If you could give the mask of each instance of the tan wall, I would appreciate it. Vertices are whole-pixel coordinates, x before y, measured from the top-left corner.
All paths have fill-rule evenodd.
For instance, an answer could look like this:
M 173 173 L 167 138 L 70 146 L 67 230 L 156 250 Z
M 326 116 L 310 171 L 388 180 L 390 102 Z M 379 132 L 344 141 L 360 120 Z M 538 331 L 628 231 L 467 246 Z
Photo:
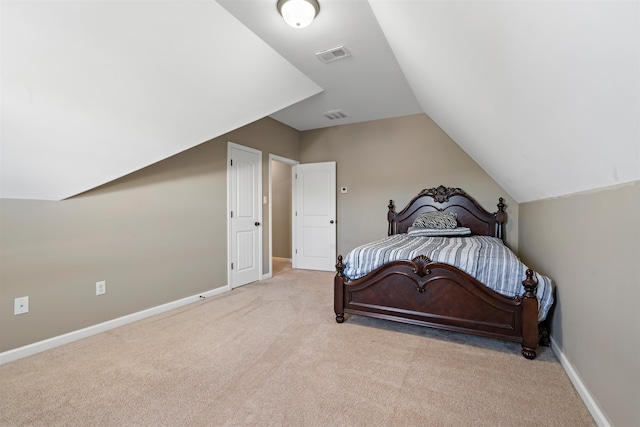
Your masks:
M 272 221 L 272 253 L 274 257 L 291 259 L 292 255 L 291 247 L 292 245 L 292 179 L 291 181 L 292 168 L 290 165 L 277 161 L 272 161 L 272 212 L 273 216 Z
M 80 196 L 58 202 L 0 199 L 0 265 L 0 352 L 5 351 L 219 287 L 227 284 L 227 186 L 226 163 L 228 141 L 263 150 L 263 193 L 268 194 L 268 153 L 298 160 L 299 132 L 271 119 L 263 119 Z M 264 273 L 268 273 L 268 205 L 263 205 L 263 257 Z M 21 296 L 30 296 L 30 313 L 13 316 L 13 299 Z M 95 296 L 95 281 L 107 280 L 107 294 Z
M 640 299 L 640 181 L 634 183 L 565 197 L 520 204 L 520 255 L 529 266 L 544 272 L 554 280 L 557 293 L 556 305 L 551 320 L 551 335 L 613 426 L 636 426 L 640 416 L 640 311 L 635 305 Z
M 450 187 L 460 187 L 473 196 L 486 209 L 492 212 L 496 211 L 499 196 L 506 199 L 508 219 L 506 230 L 507 242 L 516 251 L 518 243 L 518 206 L 508 194 L 425 114 L 415 115 L 308 131 L 302 133 L 300 159 L 302 163 L 337 161 L 337 187 L 348 187 L 348 194 L 338 194 L 338 254 L 344 254 L 353 247 L 387 235 L 387 206 L 390 199 L 394 200 L 398 212 L 422 189 L 436 187 L 441 184 Z

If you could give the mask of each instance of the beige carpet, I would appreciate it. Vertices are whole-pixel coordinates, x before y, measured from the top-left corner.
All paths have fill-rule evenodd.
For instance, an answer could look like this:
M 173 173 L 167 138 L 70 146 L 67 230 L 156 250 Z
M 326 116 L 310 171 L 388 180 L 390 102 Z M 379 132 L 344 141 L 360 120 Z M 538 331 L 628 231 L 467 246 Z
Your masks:
M 543 348 L 535 361 L 523 359 L 519 345 L 352 316 L 342 325 L 334 321 L 331 272 L 295 271 L 278 264 L 275 277 L 170 312 L 0 366 L 0 425 L 5 426 L 561 426 L 590 426 L 595 424 L 550 348 Z

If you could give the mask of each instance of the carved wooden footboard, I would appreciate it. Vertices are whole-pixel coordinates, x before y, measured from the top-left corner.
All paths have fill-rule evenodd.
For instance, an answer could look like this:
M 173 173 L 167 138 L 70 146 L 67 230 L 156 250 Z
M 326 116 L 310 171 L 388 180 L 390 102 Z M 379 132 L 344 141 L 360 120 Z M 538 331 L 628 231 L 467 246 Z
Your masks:
M 469 275 L 447 264 L 434 263 L 422 255 L 410 261 L 397 261 L 384 265 L 361 279 L 351 281 L 343 275 L 344 266 L 339 256 L 334 286 L 334 306 L 337 323 L 343 323 L 345 313 L 354 314 L 458 332 L 462 332 L 491 338 L 521 343 L 523 357 L 535 359 L 538 340 L 537 303 L 535 291 L 537 285 L 533 278 L 533 272 L 529 270 L 523 284 L 527 291 L 520 297 L 508 298 L 488 288 Z

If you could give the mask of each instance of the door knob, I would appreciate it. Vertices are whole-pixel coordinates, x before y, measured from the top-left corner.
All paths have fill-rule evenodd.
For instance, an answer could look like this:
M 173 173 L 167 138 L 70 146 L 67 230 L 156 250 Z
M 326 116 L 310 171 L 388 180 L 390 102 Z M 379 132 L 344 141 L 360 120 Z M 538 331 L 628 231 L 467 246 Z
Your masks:
M 260 222 L 255 222 L 255 226 L 260 226 Z
M 334 224 L 334 220 L 330 220 L 330 224 Z

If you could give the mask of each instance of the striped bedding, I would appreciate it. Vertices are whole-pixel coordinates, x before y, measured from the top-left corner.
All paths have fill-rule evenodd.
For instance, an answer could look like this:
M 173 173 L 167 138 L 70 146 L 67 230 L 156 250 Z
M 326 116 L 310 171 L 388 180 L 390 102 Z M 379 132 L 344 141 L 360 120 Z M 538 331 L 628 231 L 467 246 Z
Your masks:
M 391 261 L 398 260 L 409 260 L 421 254 L 427 256 L 433 261 L 452 265 L 474 277 L 502 295 L 513 297 L 524 293 L 522 282 L 525 278 L 527 268 L 500 239 L 486 236 L 448 237 L 419 237 L 397 234 L 356 248 L 348 253 L 344 260 L 345 267 L 344 275 L 353 280 L 364 276 L 375 269 Z M 539 304 L 538 321 L 544 320 L 553 302 L 552 285 L 550 279 L 536 273 L 535 277 L 538 281 L 537 294 Z

